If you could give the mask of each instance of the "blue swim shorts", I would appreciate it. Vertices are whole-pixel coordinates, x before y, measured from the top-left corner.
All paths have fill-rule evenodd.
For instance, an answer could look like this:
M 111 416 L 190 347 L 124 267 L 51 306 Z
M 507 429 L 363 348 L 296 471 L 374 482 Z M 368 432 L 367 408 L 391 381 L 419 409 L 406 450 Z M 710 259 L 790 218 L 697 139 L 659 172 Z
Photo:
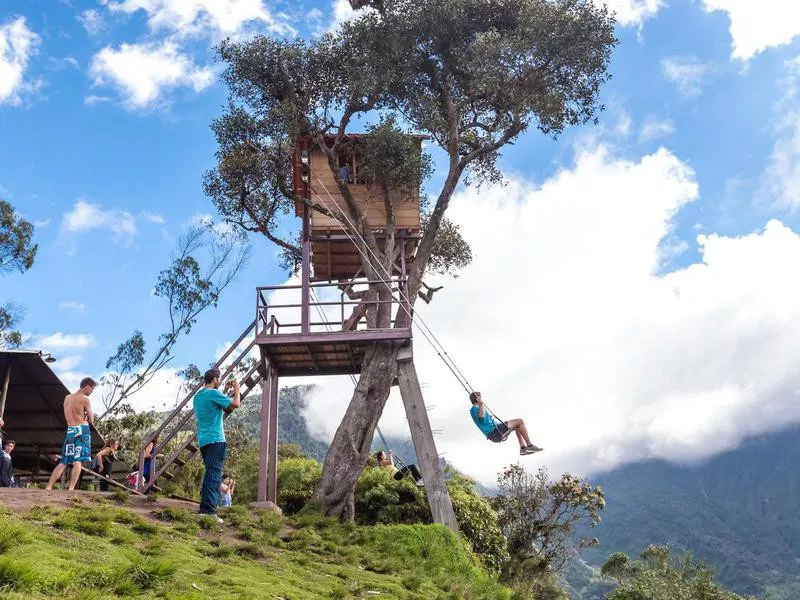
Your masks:
M 62 457 L 60 462 L 67 465 L 77 462 L 91 462 L 91 432 L 88 424 L 83 424 L 79 426 L 68 426 L 62 450 Z

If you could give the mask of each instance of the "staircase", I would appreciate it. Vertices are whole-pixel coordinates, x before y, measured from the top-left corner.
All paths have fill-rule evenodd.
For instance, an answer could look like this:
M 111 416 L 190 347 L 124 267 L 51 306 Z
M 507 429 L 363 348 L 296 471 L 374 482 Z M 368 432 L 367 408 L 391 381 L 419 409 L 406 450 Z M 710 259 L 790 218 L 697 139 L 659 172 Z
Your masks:
M 160 479 L 172 480 L 175 476 L 175 471 L 189 462 L 199 453 L 199 448 L 196 444 L 196 432 L 193 407 L 190 402 L 196 393 L 204 386 L 200 381 L 182 400 L 156 430 L 146 437 L 139 452 L 138 466 L 140 475 L 144 472 L 145 449 L 156 440 L 153 453 L 157 456 L 165 454 L 164 458 L 154 458 L 149 481 L 145 482 L 143 477 L 139 477 L 137 489 L 141 494 L 152 490 L 161 491 L 157 484 Z M 256 325 L 255 319 L 213 366 L 221 370 L 221 366 L 234 353 L 248 336 L 252 335 L 251 339 L 239 353 L 237 357 L 222 373 L 222 380 L 226 380 L 246 359 L 255 346 L 255 337 L 254 332 Z M 242 401 L 261 381 L 265 377 L 263 361 L 256 360 L 254 365 L 239 377 Z M 179 440 L 168 456 L 165 451 L 173 440 Z

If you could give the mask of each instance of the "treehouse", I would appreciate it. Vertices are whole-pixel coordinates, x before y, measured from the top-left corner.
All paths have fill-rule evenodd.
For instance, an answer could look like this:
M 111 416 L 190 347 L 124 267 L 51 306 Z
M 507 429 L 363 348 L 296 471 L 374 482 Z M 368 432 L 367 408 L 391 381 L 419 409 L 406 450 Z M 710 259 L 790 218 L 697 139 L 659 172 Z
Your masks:
M 385 203 L 380 189 L 368 185 L 362 166 L 360 146 L 363 135 L 351 134 L 346 137 L 337 155 L 336 172 L 332 172 L 325 154 L 310 138 L 298 138 L 294 158 L 294 186 L 299 195 L 333 212 L 347 213 L 347 206 L 336 179 L 345 179 L 356 204 L 366 219 L 368 226 L 380 241 L 387 226 L 387 217 Z M 357 276 L 361 270 L 362 258 L 357 248 L 340 222 L 319 210 L 310 210 L 308 232 L 311 244 L 312 281 L 348 280 Z M 403 263 L 413 256 L 421 226 L 419 189 L 402 194 L 394 189 L 389 192 L 394 212 L 396 236 L 403 251 Z M 294 204 L 296 216 L 303 218 L 305 203 L 298 201 Z M 420 153 L 422 142 L 428 136 L 412 136 Z M 327 142 L 332 143 L 334 137 L 328 137 Z
M 261 385 L 261 423 L 257 505 L 272 508 L 277 498 L 278 378 L 290 376 L 360 374 L 366 351 L 374 343 L 390 344 L 399 351 L 397 377 L 416 450 L 425 477 L 427 494 L 435 522 L 457 528 L 413 362 L 412 346 L 412 307 L 407 296 L 407 267 L 415 252 L 421 229 L 419 189 L 383 191 L 370 184 L 361 160 L 364 136 L 348 135 L 342 143 L 332 170 L 325 153 L 308 138 L 299 138 L 293 157 L 293 175 L 296 194 L 321 210 L 313 209 L 303 200 L 296 201 L 295 214 L 302 219 L 302 257 L 300 285 L 264 286 L 257 288 L 256 318 L 215 365 L 223 371 L 222 377 L 239 376 L 243 397 Z M 189 404 L 200 383 L 144 443 L 140 452 L 140 466 L 144 465 L 144 448 L 159 435 L 154 454 L 160 454 L 173 439 L 174 449 L 163 461 L 157 458 L 152 481 L 140 483 L 139 491 L 155 490 L 158 478 L 172 479 L 173 472 L 199 453 L 194 432 L 185 433 L 193 414 Z M 373 280 L 364 274 L 363 261 L 370 259 L 354 230 L 331 216 L 342 213 L 347 221 L 353 219 L 340 189 L 340 182 L 347 182 L 353 200 L 377 243 L 379 252 L 385 252 L 387 224 L 386 203 L 387 192 L 394 217 L 395 245 L 390 267 L 373 268 Z M 261 359 L 241 372 L 237 367 L 244 364 L 256 345 Z M 370 326 L 368 316 L 380 312 L 384 317 L 380 326 Z M 424 136 L 413 136 L 418 153 Z M 369 295 L 369 289 L 382 291 L 381 296 Z

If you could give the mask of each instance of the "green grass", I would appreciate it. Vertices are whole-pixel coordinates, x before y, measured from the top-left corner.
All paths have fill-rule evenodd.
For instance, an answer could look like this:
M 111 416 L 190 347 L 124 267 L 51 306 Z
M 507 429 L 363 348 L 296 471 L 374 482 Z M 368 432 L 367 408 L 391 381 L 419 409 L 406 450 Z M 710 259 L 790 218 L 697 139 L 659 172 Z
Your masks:
M 235 509 L 225 514 L 226 526 L 203 528 L 196 516 L 173 509 L 156 509 L 147 519 L 115 504 L 89 506 L 85 503 L 65 509 L 37 507 L 23 514 L 0 514 L 0 597 L 12 600 L 71 597 L 88 598 L 130 597 L 147 598 L 282 598 L 294 600 L 339 598 L 464 599 L 509 600 L 511 593 L 486 574 L 458 538 L 442 527 L 427 525 L 358 527 L 340 525 L 336 521 L 307 514 L 297 520 L 285 519 L 266 512 Z

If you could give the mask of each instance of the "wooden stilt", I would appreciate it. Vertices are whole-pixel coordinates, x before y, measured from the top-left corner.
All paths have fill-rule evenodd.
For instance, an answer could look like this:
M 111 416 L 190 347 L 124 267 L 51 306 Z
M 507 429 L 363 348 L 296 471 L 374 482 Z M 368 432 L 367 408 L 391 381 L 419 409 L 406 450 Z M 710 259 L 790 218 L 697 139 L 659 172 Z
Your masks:
M 434 522 L 445 525 L 453 531 L 458 533 L 458 526 L 444 478 L 434 440 L 415 367 L 409 345 L 409 351 L 403 350 L 398 358 L 398 381 L 420 468 L 425 484 L 425 489 L 431 510 Z
M 278 372 L 273 369 L 271 373 L 270 398 L 269 427 L 268 461 L 267 484 L 267 501 L 277 504 L 277 457 L 278 435 L 278 415 L 279 381 Z
M 272 379 L 272 370 L 269 364 L 265 361 L 267 374 L 262 383 L 259 450 L 259 465 L 257 489 L 257 502 L 262 503 L 267 500 L 267 481 L 268 459 L 269 431 L 270 402 Z

